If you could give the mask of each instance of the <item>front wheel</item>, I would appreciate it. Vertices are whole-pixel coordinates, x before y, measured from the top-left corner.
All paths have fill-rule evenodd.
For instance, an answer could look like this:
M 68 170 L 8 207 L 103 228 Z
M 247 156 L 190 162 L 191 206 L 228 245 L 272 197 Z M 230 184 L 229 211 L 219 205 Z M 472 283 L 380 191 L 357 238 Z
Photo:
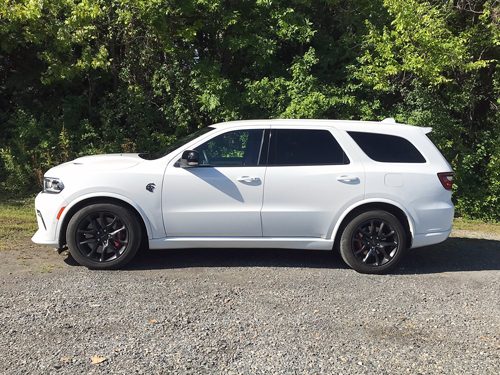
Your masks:
M 139 248 L 141 241 L 141 228 L 134 214 L 124 207 L 108 203 L 101 203 L 87 206 L 78 211 L 70 220 L 67 231 L 67 241 L 70 253 L 78 263 L 91 269 L 115 269 L 123 266 L 131 260 Z
M 378 274 L 385 273 L 393 269 L 401 259 L 404 253 L 406 246 L 406 235 L 403 227 L 397 218 L 388 212 L 381 210 L 374 210 L 365 212 L 357 216 L 347 225 L 342 234 L 340 245 L 340 253 L 345 262 L 356 271 L 362 273 Z

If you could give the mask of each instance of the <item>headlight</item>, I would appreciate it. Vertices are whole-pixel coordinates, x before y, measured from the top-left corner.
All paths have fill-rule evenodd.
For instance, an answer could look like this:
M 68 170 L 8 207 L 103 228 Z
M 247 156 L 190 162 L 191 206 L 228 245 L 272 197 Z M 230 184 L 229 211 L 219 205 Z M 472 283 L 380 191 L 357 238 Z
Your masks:
M 56 178 L 45 177 L 44 180 L 44 187 L 43 192 L 46 193 L 50 193 L 55 194 L 59 193 L 64 189 L 64 185 L 62 181 L 60 179 Z

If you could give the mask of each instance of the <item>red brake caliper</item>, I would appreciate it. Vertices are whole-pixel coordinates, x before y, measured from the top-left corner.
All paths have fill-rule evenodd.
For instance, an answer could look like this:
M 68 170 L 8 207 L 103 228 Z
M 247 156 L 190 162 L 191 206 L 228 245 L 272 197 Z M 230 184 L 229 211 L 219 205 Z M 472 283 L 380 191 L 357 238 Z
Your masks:
M 363 246 L 361 242 L 357 241 L 356 244 L 357 250 L 360 250 Z M 357 235 L 358 238 L 362 238 L 362 236 L 359 232 Z
M 118 232 L 120 233 L 117 233 L 118 239 L 123 240 L 124 234 L 122 232 Z M 121 223 L 122 222 L 117 222 L 114 229 L 116 230 L 116 229 L 120 227 Z M 117 248 L 121 245 L 117 242 L 115 242 L 115 245 Z

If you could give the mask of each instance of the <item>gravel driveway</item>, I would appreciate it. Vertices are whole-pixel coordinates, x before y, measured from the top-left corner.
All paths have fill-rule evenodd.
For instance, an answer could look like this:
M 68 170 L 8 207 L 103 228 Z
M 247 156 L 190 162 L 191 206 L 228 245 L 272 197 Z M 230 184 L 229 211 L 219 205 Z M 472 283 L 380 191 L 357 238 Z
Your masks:
M 443 244 L 410 251 L 394 274 L 379 276 L 359 274 L 345 266 L 338 255 L 330 252 L 281 250 L 174 250 L 145 253 L 124 271 L 89 271 L 56 254 L 62 266 L 47 272 L 0 274 L 0 374 L 220 374 L 403 374 L 500 374 L 500 242 L 497 236 L 474 238 L 469 232 L 456 234 Z

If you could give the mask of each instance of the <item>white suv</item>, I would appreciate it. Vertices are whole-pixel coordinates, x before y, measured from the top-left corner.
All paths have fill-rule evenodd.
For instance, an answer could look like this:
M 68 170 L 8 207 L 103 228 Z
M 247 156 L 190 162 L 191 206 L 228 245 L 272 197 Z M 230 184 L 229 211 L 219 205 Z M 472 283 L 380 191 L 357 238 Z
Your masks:
M 229 122 L 210 126 L 173 145 L 162 154 L 115 154 L 83 157 L 51 169 L 45 174 L 44 189 L 35 200 L 39 229 L 33 238 L 33 242 L 59 248 L 67 244 L 72 255 L 80 264 L 93 269 L 109 269 L 121 267 L 132 259 L 142 243 L 151 249 L 180 248 L 282 248 L 321 250 L 339 249 L 346 263 L 357 271 L 367 273 L 384 273 L 395 267 L 406 249 L 439 243 L 445 240 L 451 232 L 454 209 L 451 199 L 453 173 L 451 167 L 426 135 L 433 129 L 397 124 L 390 118 L 381 122 L 318 120 L 262 120 Z

